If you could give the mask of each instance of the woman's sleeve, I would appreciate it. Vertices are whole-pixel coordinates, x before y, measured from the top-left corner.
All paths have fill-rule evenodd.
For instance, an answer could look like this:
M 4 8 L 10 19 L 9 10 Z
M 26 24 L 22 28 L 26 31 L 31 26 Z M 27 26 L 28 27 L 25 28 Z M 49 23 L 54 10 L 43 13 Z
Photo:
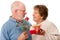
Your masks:
M 50 23 L 49 27 L 48 25 L 47 36 L 47 40 L 49 37 L 49 40 L 57 40 L 57 36 L 52 35 L 55 34 L 59 33 L 59 32 L 56 26 L 52 23 Z

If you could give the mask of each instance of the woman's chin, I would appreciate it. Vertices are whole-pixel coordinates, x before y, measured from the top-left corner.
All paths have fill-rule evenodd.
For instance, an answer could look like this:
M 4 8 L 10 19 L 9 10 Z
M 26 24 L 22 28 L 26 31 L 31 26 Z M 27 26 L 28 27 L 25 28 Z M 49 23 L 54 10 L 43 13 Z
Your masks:
M 35 22 L 37 22 L 37 20 L 32 20 Z

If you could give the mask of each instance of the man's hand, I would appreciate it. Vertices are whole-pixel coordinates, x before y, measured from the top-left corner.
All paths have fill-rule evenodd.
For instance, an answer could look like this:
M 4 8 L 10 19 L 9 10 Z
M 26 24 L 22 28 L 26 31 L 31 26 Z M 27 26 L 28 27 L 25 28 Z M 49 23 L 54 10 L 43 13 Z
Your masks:
M 28 37 L 28 35 L 26 31 L 22 33 L 21 33 L 19 37 L 18 36 L 18 40 L 26 40 Z

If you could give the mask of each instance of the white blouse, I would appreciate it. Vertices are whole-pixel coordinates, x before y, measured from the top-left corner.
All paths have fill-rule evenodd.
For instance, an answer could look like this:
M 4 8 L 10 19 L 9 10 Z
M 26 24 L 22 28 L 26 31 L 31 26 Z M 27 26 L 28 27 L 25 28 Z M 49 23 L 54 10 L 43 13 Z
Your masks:
M 43 21 L 43 22 L 39 24 L 37 24 L 41 26 L 41 29 L 45 30 L 46 34 L 45 32 L 45 36 L 41 35 L 32 34 L 32 40 L 57 40 L 57 37 L 52 35 L 52 34 L 56 34 L 59 33 L 58 29 L 57 28 L 53 23 L 47 20 Z M 34 29 L 33 26 L 29 29 L 31 30 L 32 29 Z

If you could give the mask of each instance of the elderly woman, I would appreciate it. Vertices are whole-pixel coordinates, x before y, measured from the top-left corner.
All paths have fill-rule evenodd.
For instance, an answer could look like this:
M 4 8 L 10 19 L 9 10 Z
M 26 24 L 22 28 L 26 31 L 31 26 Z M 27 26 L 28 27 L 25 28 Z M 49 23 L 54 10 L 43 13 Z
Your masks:
M 38 5 L 34 6 L 34 7 L 33 20 L 37 23 L 30 28 L 30 32 L 32 35 L 32 40 L 58 40 L 56 38 L 58 37 L 56 37 L 51 34 L 59 33 L 58 30 L 55 25 L 51 22 L 47 20 L 46 20 L 48 16 L 48 8 L 44 5 Z

